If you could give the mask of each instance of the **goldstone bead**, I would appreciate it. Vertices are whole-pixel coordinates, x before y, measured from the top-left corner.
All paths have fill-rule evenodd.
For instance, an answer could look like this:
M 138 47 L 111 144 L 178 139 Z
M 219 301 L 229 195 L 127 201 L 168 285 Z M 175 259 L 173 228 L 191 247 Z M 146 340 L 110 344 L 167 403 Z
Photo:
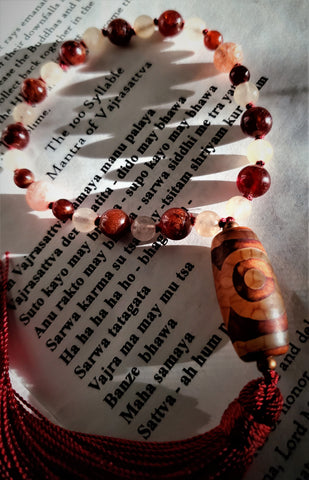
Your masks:
M 156 227 L 155 223 L 150 217 L 146 216 L 138 216 L 132 223 L 131 228 L 131 232 L 133 236 L 137 239 L 141 241 L 148 241 L 155 237 L 156 231 Z
M 103 53 L 106 48 L 107 44 L 107 40 L 103 35 L 101 30 L 95 27 L 90 27 L 83 33 L 82 38 L 82 39 L 86 46 L 88 50 L 90 55 L 95 56 L 97 56 Z
M 226 216 L 230 216 L 234 218 L 235 218 L 236 221 L 244 221 L 250 216 L 252 209 L 252 202 L 246 198 L 242 196 L 235 196 L 231 198 L 230 198 L 226 204 L 225 206 Z
M 272 159 L 273 155 L 273 148 L 271 144 L 271 143 L 264 139 L 257 139 L 255 140 L 249 144 L 247 151 L 247 155 L 248 159 L 251 164 L 255 164 L 258 161 L 262 161 L 266 164 Z
M 198 234 L 204 237 L 211 237 L 217 234 L 220 230 L 219 223 L 220 217 L 215 212 L 211 211 L 203 211 L 196 216 L 195 222 L 194 226 Z
M 135 32 L 135 34 L 141 38 L 145 39 L 151 37 L 155 31 L 155 27 L 153 19 L 150 16 L 146 15 L 142 15 L 138 17 L 137 17 L 134 23 L 133 28 Z
M 40 70 L 40 75 L 47 85 L 48 86 L 53 86 L 60 82 L 64 78 L 65 74 L 65 73 L 61 67 L 55 62 L 50 61 L 42 65 L 41 69 Z
M 241 46 L 237 44 L 230 42 L 225 42 L 220 45 L 214 52 L 214 65 L 219 71 L 229 73 L 232 68 L 233 68 L 235 64 L 239 63 L 241 64 L 243 60 L 243 55 Z
M 16 122 L 20 122 L 24 124 L 25 125 L 30 125 L 37 119 L 38 113 L 37 109 L 28 104 L 24 102 L 17 104 L 14 108 L 12 114 L 12 116 Z
M 79 209 L 75 211 L 72 217 L 72 223 L 75 228 L 79 231 L 84 233 L 91 232 L 95 227 L 95 221 L 97 217 L 97 215 L 94 211 L 89 208 L 79 208 Z
M 106 211 L 100 216 L 99 224 L 99 228 L 101 232 L 108 237 L 114 239 L 118 239 L 130 230 L 131 223 L 129 217 L 123 210 L 114 208 Z
M 47 210 L 50 203 L 54 200 L 55 196 L 55 191 L 53 186 L 49 182 L 43 181 L 36 181 L 31 184 L 27 189 L 26 194 L 26 200 L 28 204 L 33 210 L 42 211 Z
M 255 105 L 256 104 L 259 97 L 259 91 L 256 86 L 256 85 L 249 81 L 247 82 L 242 83 L 235 88 L 234 95 L 234 99 L 237 104 L 238 104 L 242 107 L 246 107 L 246 105 L 251 104 Z

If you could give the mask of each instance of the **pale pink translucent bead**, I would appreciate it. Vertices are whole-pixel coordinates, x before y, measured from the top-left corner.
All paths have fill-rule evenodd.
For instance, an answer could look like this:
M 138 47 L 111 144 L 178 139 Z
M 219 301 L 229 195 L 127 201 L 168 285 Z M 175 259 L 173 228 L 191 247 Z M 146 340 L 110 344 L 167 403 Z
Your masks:
M 95 27 L 90 27 L 82 34 L 82 39 L 86 46 L 91 56 L 97 56 L 103 53 L 108 43 L 107 39 L 104 37 L 101 30 Z
M 50 61 L 42 65 L 41 69 L 40 70 L 40 75 L 41 77 L 45 82 L 48 86 L 53 86 L 59 83 L 64 78 L 65 74 L 62 68 L 55 62 Z
M 27 189 L 26 194 L 26 200 L 28 204 L 33 210 L 42 211 L 47 210 L 49 205 L 55 198 L 55 190 L 53 186 L 49 182 L 45 181 L 36 181 L 31 184 Z
M 203 42 L 203 35 L 202 33 L 205 28 L 206 30 L 206 25 L 205 21 L 197 17 L 188 18 L 185 22 L 184 28 L 184 32 L 189 39 Z
M 214 65 L 219 71 L 229 73 L 235 64 L 239 63 L 241 64 L 243 60 L 243 55 L 241 46 L 237 44 L 231 42 L 227 42 L 222 44 L 214 51 Z
M 24 102 L 17 104 L 14 108 L 12 114 L 13 119 L 17 122 L 21 122 L 25 125 L 30 125 L 37 119 L 38 115 L 38 111 L 36 107 L 33 107 Z
M 7 151 L 4 155 L 3 160 L 3 168 L 12 171 L 23 168 L 28 168 L 29 164 L 29 160 L 28 155 L 24 152 L 20 150 L 14 149 L 12 149 Z
M 150 217 L 146 216 L 138 216 L 132 223 L 131 228 L 131 232 L 133 236 L 137 239 L 141 241 L 148 241 L 154 238 L 154 237 L 156 233 L 156 228 L 155 223 Z
M 97 215 L 94 211 L 89 208 L 79 208 L 79 209 L 75 211 L 72 217 L 72 223 L 75 228 L 80 232 L 87 233 L 92 231 L 95 227 L 95 221 L 97 217 Z
M 246 221 L 250 215 L 252 210 L 252 202 L 246 198 L 242 196 L 234 196 L 227 201 L 225 207 L 226 216 L 230 216 L 234 218 L 238 223 Z
M 235 88 L 234 95 L 234 102 L 242 107 L 244 107 L 252 102 L 255 106 L 259 97 L 259 91 L 255 84 L 252 84 L 254 83 L 248 81 L 240 84 Z
M 153 19 L 150 16 L 146 15 L 142 15 L 138 17 L 137 17 L 134 23 L 133 28 L 135 32 L 136 35 L 142 38 L 148 38 L 152 36 L 155 30 L 155 27 Z
M 204 237 L 211 237 L 215 235 L 220 231 L 219 222 L 220 218 L 218 214 L 212 211 L 203 211 L 196 216 L 195 222 L 194 226 L 198 234 Z
M 256 162 L 261 160 L 262 161 L 266 164 L 272 159 L 273 155 L 273 148 L 271 144 L 271 143 L 264 139 L 257 139 L 250 143 L 247 149 L 247 154 L 248 160 L 251 164 L 255 164 Z

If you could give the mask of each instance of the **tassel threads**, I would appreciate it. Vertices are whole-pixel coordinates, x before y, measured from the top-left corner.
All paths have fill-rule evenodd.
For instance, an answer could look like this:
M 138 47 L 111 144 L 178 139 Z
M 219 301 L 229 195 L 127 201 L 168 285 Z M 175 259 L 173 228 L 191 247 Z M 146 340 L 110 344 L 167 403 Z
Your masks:
M 1 263 L 1 294 L 2 306 L 0 330 L 1 368 L 0 399 L 1 403 L 0 456 L 0 471 L 3 479 L 28 480 L 47 478 L 51 480 L 62 479 L 70 480 L 111 479 L 136 480 L 140 479 L 215 480 L 239 480 L 252 461 L 256 449 L 263 445 L 272 427 L 279 417 L 282 407 L 283 399 L 277 386 L 278 374 L 273 371 L 266 371 L 265 376 L 249 382 L 241 391 L 239 397 L 230 404 L 224 413 L 218 426 L 206 433 L 185 440 L 168 442 L 140 442 L 70 431 L 52 423 L 20 396 L 12 387 L 8 372 L 8 325 L 6 301 L 9 255 L 6 254 L 5 264 Z

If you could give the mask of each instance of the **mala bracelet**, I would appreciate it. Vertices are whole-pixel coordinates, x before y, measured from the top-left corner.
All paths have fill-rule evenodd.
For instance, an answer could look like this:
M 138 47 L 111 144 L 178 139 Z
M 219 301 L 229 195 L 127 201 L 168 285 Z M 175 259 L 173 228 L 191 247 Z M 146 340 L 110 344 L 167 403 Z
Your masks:
M 9 254 L 1 265 L 1 296 L 0 353 L 1 393 L 0 466 L 3 479 L 202 479 L 239 479 L 251 463 L 256 450 L 263 445 L 280 415 L 283 400 L 277 385 L 278 375 L 274 370 L 277 365 L 272 355 L 280 355 L 288 351 L 287 318 L 277 281 L 264 249 L 255 234 L 249 228 L 239 227 L 232 216 L 222 219 L 214 212 L 205 211 L 195 217 L 183 208 L 169 208 L 161 217 L 157 226 L 150 217 L 130 215 L 119 209 L 108 210 L 99 216 L 91 209 L 81 207 L 75 211 L 73 203 L 65 199 L 51 201 L 48 197 L 48 182 L 34 181 L 33 172 L 19 165 L 26 160 L 23 151 L 29 141 L 29 134 L 24 125 L 34 122 L 35 109 L 31 106 L 44 100 L 48 88 L 62 79 L 64 70 L 73 65 L 80 65 L 86 61 L 87 53 L 100 54 L 104 47 L 105 36 L 116 45 L 126 46 L 134 34 L 144 38 L 150 37 L 157 27 L 163 36 L 172 36 L 183 30 L 184 22 L 179 12 L 168 10 L 155 20 L 144 15 L 137 18 L 133 29 L 124 19 L 113 20 L 104 31 L 94 28 L 87 29 L 80 41 L 66 41 L 60 48 L 59 63 L 49 62 L 42 66 L 39 79 L 29 78 L 22 83 L 22 95 L 26 103 L 20 103 L 13 111 L 15 123 L 6 127 L 2 134 L 1 140 L 10 150 L 5 154 L 4 165 L 13 170 L 15 185 L 27 189 L 26 198 L 30 207 L 36 210 L 51 209 L 55 217 L 63 221 L 71 219 L 76 229 L 82 232 L 90 232 L 96 227 L 109 238 L 118 239 L 129 230 L 139 241 L 150 241 L 158 231 L 174 241 L 187 237 L 193 225 L 201 236 L 215 236 L 212 242 L 211 253 L 216 292 L 227 331 L 238 355 L 245 361 L 255 361 L 263 376 L 248 383 L 223 414 L 220 424 L 209 432 L 186 440 L 169 442 L 138 442 L 70 431 L 51 423 L 29 404 L 13 389 L 9 375 L 8 338 L 8 323 L 6 301 L 9 264 Z M 273 155 L 272 147 L 264 138 L 273 125 L 271 115 L 265 108 L 254 106 L 258 96 L 258 89 L 249 81 L 250 73 L 242 63 L 241 47 L 233 43 L 224 43 L 221 33 L 200 27 L 201 20 L 187 21 L 193 31 L 202 31 L 205 46 L 214 51 L 214 63 L 219 71 L 227 72 L 235 88 L 234 100 L 246 109 L 241 118 L 241 127 L 244 133 L 256 139 L 248 147 L 248 160 L 254 164 L 241 169 L 236 183 L 243 197 L 232 197 L 227 206 L 234 212 L 241 205 L 247 209 L 251 199 L 265 193 L 270 185 L 270 176 L 263 166 Z

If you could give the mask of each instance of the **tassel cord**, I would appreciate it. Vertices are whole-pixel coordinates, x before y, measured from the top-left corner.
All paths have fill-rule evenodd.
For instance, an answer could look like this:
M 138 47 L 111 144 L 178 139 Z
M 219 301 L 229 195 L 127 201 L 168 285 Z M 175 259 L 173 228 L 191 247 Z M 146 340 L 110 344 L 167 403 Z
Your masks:
M 9 262 L 7 253 L 5 257 L 5 264 L 0 263 L 1 283 L 0 357 L 0 410 L 1 416 L 0 439 L 0 471 L 3 479 L 12 480 L 90 480 L 183 480 L 239 480 L 252 461 L 256 449 L 263 445 L 273 425 L 279 417 L 283 401 L 282 397 L 277 387 L 278 375 L 273 371 L 267 372 L 264 377 L 251 381 L 243 388 L 238 397 L 227 408 L 223 414 L 219 425 L 208 432 L 185 440 L 166 442 L 140 442 L 70 431 L 54 424 L 47 419 L 16 392 L 12 387 L 9 375 L 8 339 L 9 335 L 6 297 Z

